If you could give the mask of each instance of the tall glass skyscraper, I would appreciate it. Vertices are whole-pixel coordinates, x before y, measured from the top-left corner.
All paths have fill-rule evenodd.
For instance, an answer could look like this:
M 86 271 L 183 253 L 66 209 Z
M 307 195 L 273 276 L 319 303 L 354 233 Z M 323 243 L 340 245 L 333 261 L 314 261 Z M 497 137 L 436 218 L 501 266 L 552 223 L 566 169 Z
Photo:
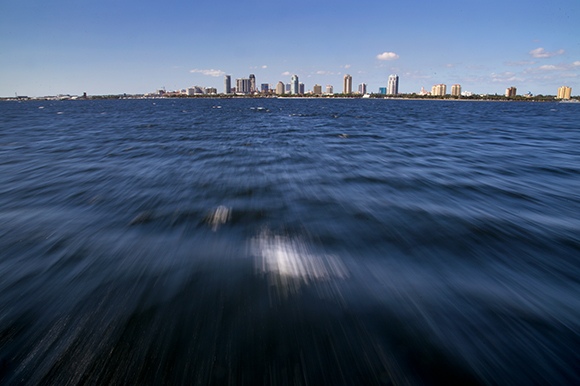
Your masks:
M 352 76 L 348 74 L 345 74 L 343 80 L 343 92 L 344 94 L 348 94 L 352 93 Z
M 297 75 L 293 75 L 291 78 L 291 94 L 299 94 L 299 80 Z
M 387 94 L 391 95 L 395 95 L 398 94 L 399 79 L 398 75 L 394 74 L 393 74 L 389 76 L 387 90 Z
M 224 94 L 231 94 L 231 76 L 229 75 L 224 75 Z

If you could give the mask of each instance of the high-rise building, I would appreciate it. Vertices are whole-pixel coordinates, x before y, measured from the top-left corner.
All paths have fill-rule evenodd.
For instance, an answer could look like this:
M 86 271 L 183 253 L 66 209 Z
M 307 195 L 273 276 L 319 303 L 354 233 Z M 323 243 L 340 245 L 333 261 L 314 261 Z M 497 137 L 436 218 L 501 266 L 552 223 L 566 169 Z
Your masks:
M 231 94 L 231 75 L 224 75 L 224 94 Z
M 451 95 L 454 96 L 461 96 L 461 85 L 457 84 L 453 85 L 452 84 L 451 91 Z
M 291 94 L 299 94 L 299 79 L 297 75 L 293 75 L 291 78 Z
M 301 81 L 299 84 L 299 94 L 305 94 L 305 87 L 303 83 Z
M 510 87 L 506 89 L 505 97 L 515 97 L 517 93 L 517 91 L 516 87 Z
M 256 82 L 254 74 L 250 74 L 249 76 L 250 84 L 250 93 L 254 93 L 257 89 L 256 88 Z
M 239 78 L 241 79 L 236 79 L 236 93 L 241 94 L 247 94 L 251 92 L 251 82 L 249 78 Z
M 313 94 L 317 95 L 321 95 L 322 93 L 322 86 L 317 84 L 316 83 L 313 87 Z
M 286 93 L 290 93 L 291 91 L 291 85 L 292 84 L 289 83 L 285 84 L 285 91 Z
M 387 94 L 387 87 L 380 87 L 379 90 L 379 94 Z
M 326 93 L 329 94 L 333 94 L 333 86 L 331 85 L 327 85 L 326 88 Z
M 261 84 L 261 92 L 264 93 L 268 93 L 270 90 L 269 84 Z
M 279 81 L 276 87 L 276 93 L 277 95 L 281 95 L 285 93 L 285 86 L 283 82 L 281 81 Z
M 387 90 L 387 94 L 392 95 L 398 95 L 399 78 L 397 74 L 391 74 L 389 77 L 388 81 Z
M 345 74 L 343 80 L 343 92 L 344 94 L 348 94 L 352 93 L 352 76 L 348 74 Z
M 431 95 L 436 96 L 442 96 L 446 95 L 446 85 L 444 84 L 437 84 L 439 85 L 434 85 L 432 88 Z
M 558 89 L 557 98 L 558 99 L 565 99 L 569 100 L 571 97 L 571 87 L 570 87 L 563 86 Z
M 361 83 L 360 85 L 359 83 L 358 90 L 359 94 L 363 94 L 363 95 L 367 93 L 367 84 L 365 83 Z

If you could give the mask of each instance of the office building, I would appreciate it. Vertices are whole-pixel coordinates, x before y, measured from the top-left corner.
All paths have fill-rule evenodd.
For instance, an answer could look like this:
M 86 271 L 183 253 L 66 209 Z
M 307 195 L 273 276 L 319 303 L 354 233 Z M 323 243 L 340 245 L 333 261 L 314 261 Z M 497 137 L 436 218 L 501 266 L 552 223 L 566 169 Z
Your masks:
M 264 93 L 269 93 L 270 89 L 269 84 L 261 84 L 261 92 Z
M 333 94 L 333 86 L 331 85 L 327 85 L 326 88 L 326 94 Z
M 224 94 L 231 94 L 232 90 L 231 89 L 231 75 L 224 75 Z
M 276 87 L 276 93 L 277 95 L 281 95 L 285 93 L 285 86 L 283 82 L 281 81 L 279 81 Z
M 569 100 L 571 97 L 571 87 L 569 87 L 563 86 L 559 88 L 557 94 L 557 99 L 565 99 Z
M 397 95 L 398 93 L 399 82 L 399 78 L 397 74 L 391 74 L 388 79 L 387 92 L 388 95 Z
M 381 94 L 386 95 L 387 93 L 387 87 L 380 87 L 379 90 L 379 94 Z
M 358 93 L 363 95 L 367 93 L 367 84 L 365 83 L 360 83 L 358 87 Z
M 299 84 L 299 94 L 305 94 L 305 87 L 303 83 L 301 81 Z
M 249 94 L 251 91 L 251 80 L 248 78 L 239 78 L 241 79 L 236 79 L 236 93 L 239 94 Z
M 343 92 L 344 94 L 348 94 L 352 93 L 352 76 L 348 74 L 345 74 L 343 80 Z
M 446 85 L 444 84 L 433 85 L 432 88 L 431 95 L 434 96 L 445 96 L 446 94 Z
M 291 87 L 291 91 L 290 89 L 291 94 L 299 94 L 299 79 L 297 75 L 293 75 L 291 78 L 291 84 L 290 82 Z
M 290 93 L 291 89 L 291 84 L 289 83 L 288 82 L 285 86 L 285 91 L 286 93 Z
M 454 96 L 461 96 L 461 85 L 457 84 L 453 85 L 452 84 L 451 91 L 451 95 Z
M 317 95 L 321 95 L 322 93 L 322 86 L 317 84 L 316 83 L 313 87 L 313 94 Z
M 257 89 L 256 88 L 256 82 L 254 74 L 250 74 L 249 76 L 250 84 L 250 93 L 254 93 Z
M 517 92 L 517 91 L 516 87 L 509 87 L 511 88 L 507 88 L 506 91 L 505 96 L 508 97 L 515 97 Z

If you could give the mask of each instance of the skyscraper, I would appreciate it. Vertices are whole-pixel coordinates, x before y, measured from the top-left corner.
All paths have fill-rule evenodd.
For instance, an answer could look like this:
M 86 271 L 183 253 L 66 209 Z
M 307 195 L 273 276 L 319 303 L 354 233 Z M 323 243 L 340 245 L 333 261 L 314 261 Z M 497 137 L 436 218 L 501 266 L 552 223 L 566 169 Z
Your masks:
M 299 84 L 299 94 L 305 94 L 305 87 L 303 83 L 301 81 Z
M 352 93 L 352 76 L 348 74 L 345 74 L 343 80 L 343 92 L 344 94 L 348 94 Z
M 297 75 L 293 75 L 291 78 L 291 94 L 299 94 L 299 79 Z
M 506 91 L 505 96 L 508 97 L 515 97 L 517 93 L 517 88 L 515 87 L 509 87 L 511 88 L 507 88 Z
M 379 87 L 379 94 L 387 94 L 387 88 L 385 87 Z
M 322 93 L 322 86 L 317 84 L 316 83 L 313 87 L 313 94 L 317 95 L 321 95 Z
M 397 74 L 391 74 L 389 77 L 388 81 L 387 90 L 387 94 L 392 95 L 398 95 L 399 78 Z
M 276 87 L 276 93 L 277 95 L 281 95 L 285 93 L 285 86 L 283 82 L 281 81 L 279 81 Z
M 333 86 L 331 85 L 327 85 L 326 88 L 326 93 L 329 94 L 333 94 Z
M 457 84 L 453 85 L 452 84 L 451 91 L 451 95 L 454 96 L 460 96 L 461 94 L 461 85 Z
M 434 96 L 442 96 L 446 95 L 446 85 L 444 84 L 437 84 L 439 85 L 434 85 L 432 88 L 431 95 Z
M 261 92 L 264 93 L 268 93 L 270 91 L 270 87 L 269 84 L 261 84 Z
M 367 85 L 366 83 L 362 83 L 358 86 L 358 90 L 359 94 L 363 94 L 363 95 L 367 93 Z
M 256 91 L 256 82 L 254 74 L 250 74 L 249 76 L 250 84 L 250 93 L 252 93 Z
M 570 87 L 563 86 L 558 89 L 557 98 L 558 99 L 568 99 L 568 101 L 571 97 L 571 87 Z
M 246 94 L 250 93 L 251 86 L 251 82 L 249 78 L 239 78 L 241 79 L 236 79 L 236 93 L 241 93 Z
M 224 93 L 227 94 L 231 94 L 231 76 L 229 75 L 224 75 Z

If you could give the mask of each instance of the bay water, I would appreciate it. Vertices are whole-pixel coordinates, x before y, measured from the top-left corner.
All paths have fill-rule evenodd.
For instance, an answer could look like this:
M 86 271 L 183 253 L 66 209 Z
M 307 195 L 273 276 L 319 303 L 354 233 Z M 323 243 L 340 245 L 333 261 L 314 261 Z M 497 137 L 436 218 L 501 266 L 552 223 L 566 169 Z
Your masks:
M 0 384 L 12 385 L 404 385 L 580 385 L 580 106 L 574 104 L 447 101 L 296 99 L 161 99 L 0 102 Z

